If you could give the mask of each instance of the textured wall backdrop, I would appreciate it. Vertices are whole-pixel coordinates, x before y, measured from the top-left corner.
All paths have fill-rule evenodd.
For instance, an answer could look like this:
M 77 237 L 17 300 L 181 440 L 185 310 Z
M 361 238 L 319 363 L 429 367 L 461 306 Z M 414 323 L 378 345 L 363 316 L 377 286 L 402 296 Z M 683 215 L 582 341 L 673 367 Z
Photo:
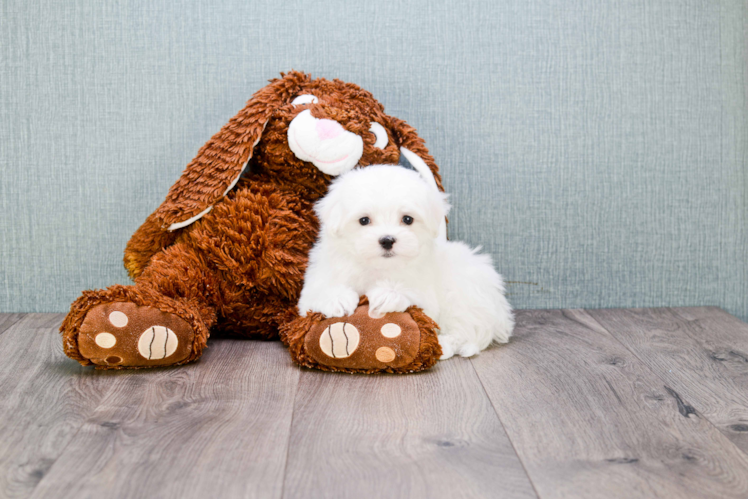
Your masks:
M 441 168 L 454 205 L 450 235 L 489 250 L 509 283 L 510 299 L 518 308 L 718 305 L 744 319 L 748 319 L 748 53 L 748 9 L 744 0 L 488 0 L 465 2 L 426 0 L 409 2 L 336 0 L 324 2 L 235 0 L 223 2 L 149 0 L 140 2 L 2 0 L 0 8 L 0 311 L 64 311 L 81 290 L 128 282 L 120 260 L 128 237 L 158 204 L 201 145 L 231 117 L 266 80 L 292 68 L 355 82 L 372 91 L 388 110 L 419 129 Z

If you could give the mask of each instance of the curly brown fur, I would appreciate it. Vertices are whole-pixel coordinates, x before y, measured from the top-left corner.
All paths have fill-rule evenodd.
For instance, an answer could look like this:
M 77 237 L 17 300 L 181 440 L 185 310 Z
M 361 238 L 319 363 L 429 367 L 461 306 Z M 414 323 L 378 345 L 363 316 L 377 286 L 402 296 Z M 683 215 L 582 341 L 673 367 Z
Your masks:
M 440 188 L 441 182 L 437 167 L 415 130 L 403 121 L 385 114 L 382 105 L 368 92 L 355 85 L 337 80 L 313 79 L 308 75 L 298 72 L 291 72 L 257 92 L 242 110 L 202 147 L 180 178 L 170 190 L 165 201 L 145 222 L 131 238 L 125 252 L 125 265 L 133 279 L 140 274 L 152 256 L 175 241 L 179 233 L 190 228 L 169 232 L 168 226 L 195 216 L 214 204 L 241 172 L 247 160 L 254 179 L 282 188 L 290 188 L 302 198 L 312 202 L 324 195 L 331 179 L 310 163 L 298 159 L 288 147 L 287 134 L 289 123 L 301 110 L 289 103 L 295 95 L 306 93 L 324 96 L 324 101 L 308 106 L 314 117 L 334 119 L 348 130 L 364 137 L 364 151 L 359 164 L 363 166 L 379 163 L 398 163 L 400 146 L 404 146 L 422 157 L 434 173 Z M 374 147 L 375 137 L 368 131 L 371 121 L 382 123 L 387 129 L 390 140 L 388 146 L 382 150 Z

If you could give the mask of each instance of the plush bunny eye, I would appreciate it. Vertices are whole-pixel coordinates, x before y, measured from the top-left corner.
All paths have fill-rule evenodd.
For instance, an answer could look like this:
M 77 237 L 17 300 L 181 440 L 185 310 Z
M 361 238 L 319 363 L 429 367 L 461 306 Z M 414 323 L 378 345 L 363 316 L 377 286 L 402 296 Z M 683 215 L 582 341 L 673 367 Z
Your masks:
M 376 136 L 376 140 L 374 146 L 380 149 L 384 149 L 384 148 L 388 143 L 388 137 L 387 133 L 385 129 L 381 124 L 374 122 L 371 123 L 370 131 Z
M 292 102 L 292 105 L 296 106 L 301 105 L 316 103 L 318 102 L 318 98 L 312 95 L 308 94 L 304 94 L 296 97 Z

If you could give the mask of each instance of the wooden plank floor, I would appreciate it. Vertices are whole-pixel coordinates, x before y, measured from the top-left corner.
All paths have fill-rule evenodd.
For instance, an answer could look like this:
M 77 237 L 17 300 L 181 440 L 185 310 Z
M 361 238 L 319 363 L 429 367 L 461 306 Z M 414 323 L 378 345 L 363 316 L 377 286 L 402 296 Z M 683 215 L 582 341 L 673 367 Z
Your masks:
M 493 347 L 473 359 L 448 359 L 426 373 L 403 376 L 361 376 L 323 373 L 296 368 L 280 343 L 214 339 L 200 362 L 178 368 L 113 372 L 84 368 L 63 356 L 58 330 L 62 314 L 0 314 L 0 497 L 495 497 L 748 497 L 748 326 L 718 308 L 677 308 L 673 309 L 519 311 L 515 338 L 507 346 Z

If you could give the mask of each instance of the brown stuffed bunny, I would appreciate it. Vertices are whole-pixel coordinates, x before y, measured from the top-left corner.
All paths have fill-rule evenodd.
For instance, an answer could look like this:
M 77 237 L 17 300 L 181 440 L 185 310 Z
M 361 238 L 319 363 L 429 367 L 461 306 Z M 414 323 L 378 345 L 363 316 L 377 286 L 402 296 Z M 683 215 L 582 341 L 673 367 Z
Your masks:
M 431 367 L 441 355 L 434 322 L 416 307 L 380 318 L 369 317 L 366 296 L 352 317 L 326 318 L 318 313 L 301 318 L 296 308 L 309 253 L 319 226 L 311 206 L 325 194 L 332 177 L 357 166 L 388 163 L 415 169 L 442 190 L 438 169 L 415 130 L 399 119 L 389 116 L 368 91 L 338 80 L 314 79 L 300 72 L 290 72 L 258 91 L 235 117 L 207 142 L 170 190 L 165 201 L 132 236 L 125 251 L 125 265 L 135 284 L 85 292 L 73 304 L 61 327 L 66 355 L 84 364 L 105 368 L 137 368 L 182 364 L 200 358 L 211 332 L 251 338 L 280 338 L 288 346 L 294 361 L 304 366 L 334 371 L 411 373 Z

